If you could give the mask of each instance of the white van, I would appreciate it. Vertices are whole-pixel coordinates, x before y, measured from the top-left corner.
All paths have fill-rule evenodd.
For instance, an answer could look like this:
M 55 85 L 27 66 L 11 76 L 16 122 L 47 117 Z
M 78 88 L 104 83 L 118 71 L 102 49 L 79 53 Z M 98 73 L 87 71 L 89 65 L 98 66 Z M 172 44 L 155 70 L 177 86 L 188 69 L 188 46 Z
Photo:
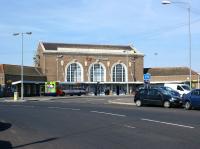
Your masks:
M 186 94 L 190 92 L 190 87 L 186 84 L 164 84 L 164 86 L 169 87 L 179 92 L 182 97 L 185 93 Z

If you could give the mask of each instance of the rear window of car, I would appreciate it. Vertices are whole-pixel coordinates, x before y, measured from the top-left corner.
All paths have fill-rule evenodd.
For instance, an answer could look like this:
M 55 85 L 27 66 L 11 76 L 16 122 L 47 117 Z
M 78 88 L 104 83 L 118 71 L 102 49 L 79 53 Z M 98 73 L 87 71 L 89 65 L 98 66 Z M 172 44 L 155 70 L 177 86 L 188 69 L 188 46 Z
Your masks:
M 147 94 L 147 90 L 143 89 L 142 89 L 138 92 L 141 94 Z

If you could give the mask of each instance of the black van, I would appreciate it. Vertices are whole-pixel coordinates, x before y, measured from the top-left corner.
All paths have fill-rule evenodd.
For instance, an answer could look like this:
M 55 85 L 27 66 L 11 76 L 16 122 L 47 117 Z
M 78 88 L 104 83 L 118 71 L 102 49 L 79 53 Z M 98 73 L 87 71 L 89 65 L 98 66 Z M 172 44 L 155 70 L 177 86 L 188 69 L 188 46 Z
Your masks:
M 174 106 L 178 106 L 182 105 L 182 99 L 179 97 L 172 95 L 171 92 L 168 91 L 160 88 L 150 88 L 148 89 L 139 89 L 136 93 L 134 99 L 134 101 L 138 107 L 144 105 L 150 105 L 163 106 L 167 108 L 168 108 L 174 105 Z

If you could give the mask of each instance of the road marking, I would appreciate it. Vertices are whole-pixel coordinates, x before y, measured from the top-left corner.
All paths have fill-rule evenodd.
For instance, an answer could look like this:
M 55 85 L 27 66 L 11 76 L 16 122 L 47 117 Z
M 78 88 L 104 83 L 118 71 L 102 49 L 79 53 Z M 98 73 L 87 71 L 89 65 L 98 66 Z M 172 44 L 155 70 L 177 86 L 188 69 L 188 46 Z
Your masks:
M 21 107 L 31 108 L 35 108 L 35 106 L 23 106 Z
M 146 121 L 158 123 L 169 125 L 181 127 L 187 128 L 194 129 L 195 127 L 184 125 L 173 123 L 165 122 L 154 120 L 142 118 L 141 120 Z
M 51 109 L 57 109 L 66 110 L 70 110 L 77 111 L 81 109 L 69 108 L 57 107 L 47 107 Z
M 126 115 L 117 114 L 113 113 L 110 113 L 98 111 L 91 111 L 89 112 L 96 113 L 109 115 L 122 117 L 126 117 Z
M 84 101 L 103 101 L 107 99 L 105 99 L 87 99 Z
M 81 109 L 70 109 L 74 111 L 79 111 Z
M 55 109 L 62 109 L 59 107 L 48 107 L 46 108 Z
M 31 108 L 35 108 L 35 106 L 22 105 L 12 105 L 10 106 L 16 107 L 20 107 Z
M 10 106 L 16 107 L 20 107 L 22 105 L 12 105 Z
M 135 129 L 136 127 L 128 125 L 124 125 L 124 127 L 128 128 Z

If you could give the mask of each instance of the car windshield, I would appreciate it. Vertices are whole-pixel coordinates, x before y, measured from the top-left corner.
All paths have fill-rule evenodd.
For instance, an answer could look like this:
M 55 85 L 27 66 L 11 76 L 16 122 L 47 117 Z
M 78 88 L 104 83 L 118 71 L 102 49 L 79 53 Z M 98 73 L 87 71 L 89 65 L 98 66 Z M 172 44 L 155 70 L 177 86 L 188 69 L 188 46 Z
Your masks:
M 167 89 L 165 90 L 171 91 L 175 91 L 173 89 L 169 87 L 164 87 Z
M 182 85 L 183 89 L 190 91 L 188 90 L 190 90 L 189 86 L 185 85 Z

